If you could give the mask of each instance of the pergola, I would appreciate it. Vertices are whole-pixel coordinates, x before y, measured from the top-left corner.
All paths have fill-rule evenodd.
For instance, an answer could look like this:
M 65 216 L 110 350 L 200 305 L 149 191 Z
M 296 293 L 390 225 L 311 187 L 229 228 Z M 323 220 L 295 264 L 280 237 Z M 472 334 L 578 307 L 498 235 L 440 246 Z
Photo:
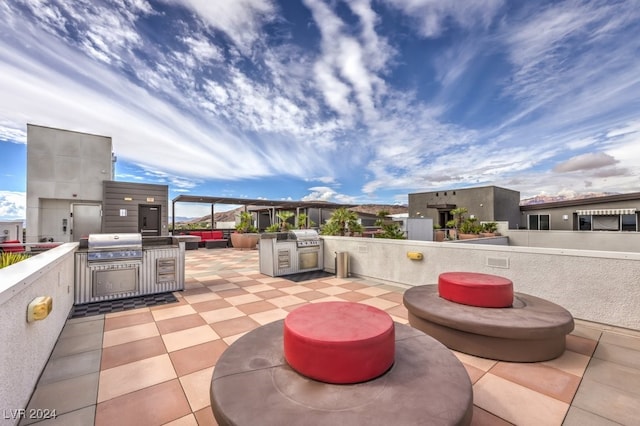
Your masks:
M 261 211 L 268 210 L 270 213 L 271 223 L 275 222 L 276 211 L 285 210 L 295 210 L 297 216 L 301 209 L 316 208 L 321 212 L 323 208 L 332 210 L 343 207 L 347 208 L 356 206 L 358 204 L 342 204 L 323 201 L 296 201 L 276 200 L 237 198 L 209 196 L 187 195 L 179 195 L 172 200 L 172 229 L 175 229 L 175 207 L 177 202 L 211 204 L 212 229 L 214 225 L 215 204 L 244 205 L 244 210 L 247 211 L 249 206 L 255 207 L 251 211 Z

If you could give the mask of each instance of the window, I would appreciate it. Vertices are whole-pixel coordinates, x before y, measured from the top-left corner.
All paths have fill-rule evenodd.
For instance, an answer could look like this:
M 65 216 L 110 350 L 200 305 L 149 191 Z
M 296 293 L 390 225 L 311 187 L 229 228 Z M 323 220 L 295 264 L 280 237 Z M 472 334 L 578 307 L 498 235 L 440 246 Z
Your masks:
M 588 231 L 592 230 L 591 221 L 592 218 L 591 215 L 579 215 L 578 218 L 579 223 L 579 227 L 578 229 L 582 231 Z
M 620 228 L 620 215 L 592 215 L 592 229 L 595 231 L 618 231 Z
M 636 218 L 637 218 L 635 214 L 623 214 L 621 220 L 622 224 L 621 229 L 623 231 L 637 231 L 637 223 Z
M 541 214 L 539 215 L 528 215 L 528 230 L 550 230 L 550 216 L 547 214 Z

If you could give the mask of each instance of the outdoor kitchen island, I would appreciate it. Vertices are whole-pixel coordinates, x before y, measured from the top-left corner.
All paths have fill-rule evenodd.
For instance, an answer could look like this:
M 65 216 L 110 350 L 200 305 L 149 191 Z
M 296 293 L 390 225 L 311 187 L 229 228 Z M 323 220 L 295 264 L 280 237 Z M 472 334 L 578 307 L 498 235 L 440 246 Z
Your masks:
M 87 239 L 81 239 L 79 248 L 75 255 L 75 288 L 74 305 L 82 304 L 176 291 L 184 289 L 185 265 L 185 243 L 169 236 L 142 237 L 141 234 L 129 233 L 120 234 L 91 234 Z

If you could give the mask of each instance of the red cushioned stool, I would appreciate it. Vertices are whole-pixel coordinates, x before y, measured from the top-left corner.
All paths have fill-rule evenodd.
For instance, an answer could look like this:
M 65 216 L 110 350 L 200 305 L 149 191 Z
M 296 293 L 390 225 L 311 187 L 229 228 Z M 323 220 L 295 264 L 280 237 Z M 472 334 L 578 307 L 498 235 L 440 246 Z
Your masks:
M 479 307 L 499 308 L 503 308 L 512 306 L 514 295 L 512 281 L 502 277 L 488 274 L 464 272 L 450 272 L 440 274 L 438 280 L 438 290 L 440 297 L 456 303 Z
M 284 356 L 289 365 L 300 374 L 319 381 L 336 384 L 358 383 L 373 379 L 385 373 L 393 364 L 395 352 L 395 329 L 393 321 L 387 313 L 371 306 L 350 302 L 323 302 L 303 306 L 292 311 L 284 320 Z

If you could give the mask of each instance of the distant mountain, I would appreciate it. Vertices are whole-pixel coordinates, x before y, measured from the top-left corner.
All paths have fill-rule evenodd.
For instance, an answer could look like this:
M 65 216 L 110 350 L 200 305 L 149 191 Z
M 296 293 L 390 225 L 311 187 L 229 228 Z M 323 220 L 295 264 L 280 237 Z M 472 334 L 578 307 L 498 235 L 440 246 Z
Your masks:
M 573 193 L 569 193 L 557 195 L 539 195 L 521 200 L 520 203 L 521 206 L 538 204 L 564 201 L 573 200 L 578 200 L 582 199 L 614 195 L 619 194 L 614 192 L 590 192 L 581 194 Z
M 375 215 L 380 211 L 385 211 L 389 214 L 395 214 L 408 213 L 408 206 L 400 205 L 374 204 L 362 204 L 348 209 L 359 213 Z

